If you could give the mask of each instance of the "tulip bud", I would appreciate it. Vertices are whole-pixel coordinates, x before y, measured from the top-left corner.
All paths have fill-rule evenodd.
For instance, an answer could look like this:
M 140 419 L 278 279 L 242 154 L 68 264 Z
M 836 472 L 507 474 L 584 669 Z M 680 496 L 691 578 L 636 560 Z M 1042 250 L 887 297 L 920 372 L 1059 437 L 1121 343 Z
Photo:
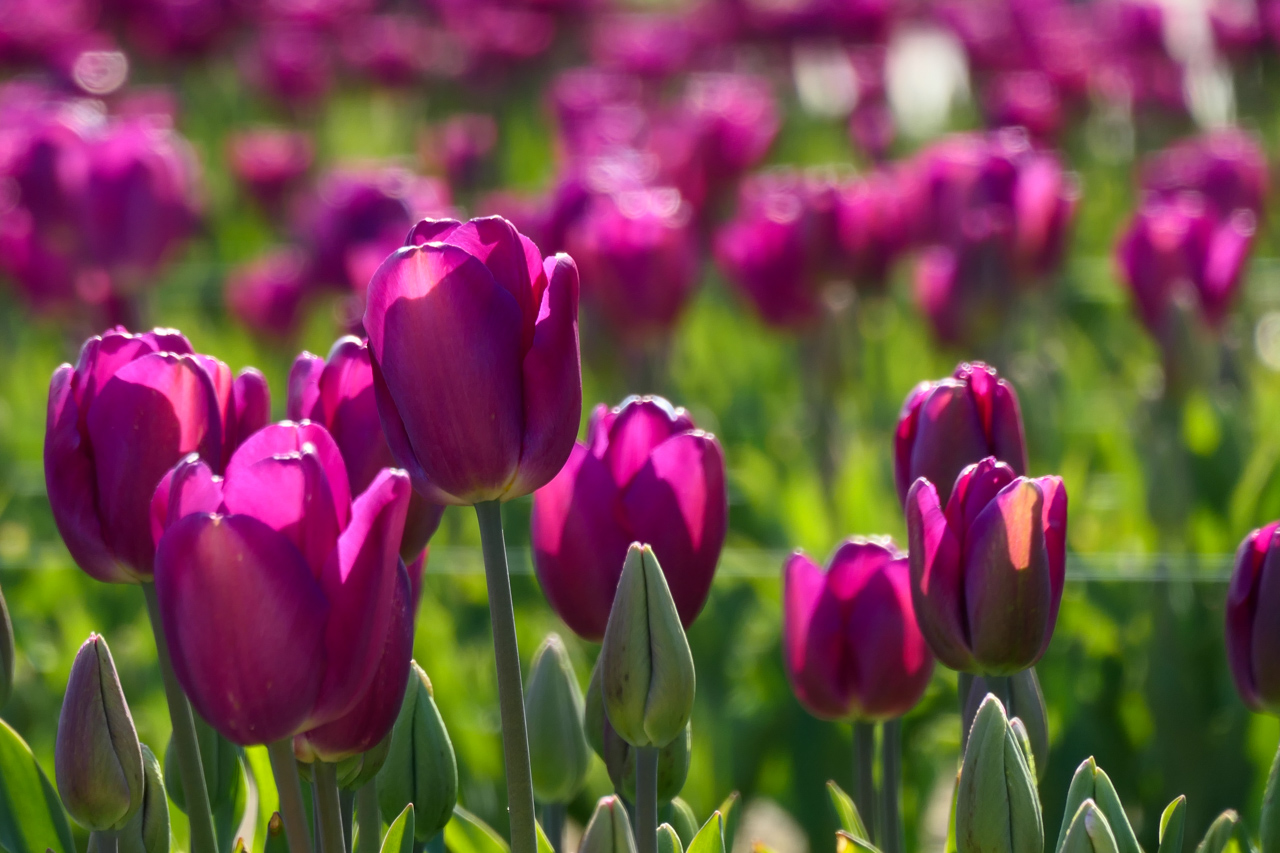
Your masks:
M 657 783 L 657 798 L 659 803 L 668 802 L 680 793 L 686 781 L 690 764 L 691 724 L 686 724 L 684 731 L 667 745 L 660 748 L 658 754 Z M 628 800 L 634 802 L 636 795 L 636 749 L 621 738 L 606 721 L 604 729 L 604 760 L 615 790 Z
M 14 673 L 15 643 L 12 624 L 6 602 L 0 591 L 0 708 L 3 708 L 12 692 Z
M 1259 617 L 1272 611 L 1280 600 L 1280 548 L 1276 547 L 1280 521 L 1250 533 L 1240 545 L 1227 595 L 1225 637 L 1228 660 L 1236 686 L 1246 705 L 1256 711 L 1280 712 L 1280 634 L 1269 620 Z
M 1182 853 L 1185 830 L 1186 806 L 1186 795 L 1181 795 L 1171 802 L 1164 811 L 1161 817 L 1159 835 L 1159 845 L 1157 853 Z M 1268 851 L 1274 849 L 1267 840 L 1266 817 L 1264 816 L 1262 849 Z M 1264 805 L 1264 812 L 1268 809 Z
M 241 781 L 240 750 L 219 734 L 197 714 L 194 714 L 196 737 L 211 808 L 215 809 L 233 800 L 236 795 Z M 177 762 L 177 750 L 173 747 L 172 736 L 165 752 L 164 777 L 168 780 L 167 792 L 176 807 L 185 814 L 187 810 L 185 795 Z
M 1034 779 L 1000 702 L 993 696 L 988 696 L 980 707 L 970 734 L 958 785 L 955 812 L 956 837 L 958 853 L 1041 853 L 1045 844 L 1041 809 Z
M 1090 799 L 1085 799 L 1074 814 L 1069 826 L 1064 822 L 1064 835 L 1059 848 L 1064 853 L 1117 853 L 1117 842 L 1106 818 L 1101 809 Z
M 1228 847 L 1238 833 L 1242 834 L 1242 828 L 1239 815 L 1236 811 L 1229 809 L 1219 815 L 1214 821 L 1197 847 L 1195 853 L 1223 853 Z M 1246 839 L 1236 839 L 1240 850 L 1251 849 Z
M 585 781 L 590 765 L 590 749 L 583 730 L 583 697 L 565 646 L 559 635 L 551 634 L 543 642 L 534 657 L 525 694 L 530 753 L 534 791 L 540 800 L 551 803 L 565 803 L 571 801 Z
M 1032 777 L 1038 779 L 1036 761 L 1026 726 L 1020 718 L 1010 717 L 1010 724 L 1015 740 L 1025 759 L 1031 772 Z
M 1114 848 L 1120 853 L 1141 853 L 1141 849 L 1118 795 L 1108 776 L 1096 763 L 1093 757 L 1088 757 L 1077 769 L 1069 787 L 1064 814 L 1064 820 L 1056 847 L 1058 853 L 1064 851 L 1068 835 L 1083 810 L 1081 805 L 1088 800 L 1104 816 Z M 1073 815 L 1069 826 L 1065 815 Z
M 659 819 L 675 829 L 683 847 L 687 848 L 697 833 L 699 825 L 692 809 L 683 799 L 677 796 L 659 810 Z
M 584 831 L 577 853 L 635 853 L 636 848 L 626 810 L 620 798 L 616 796 L 607 796 L 600 799 L 594 812 Z
M 124 827 L 143 804 L 145 777 L 142 753 L 132 718 L 106 641 L 98 634 L 92 634 L 81 647 L 72 666 L 59 720 L 55 748 L 55 764 L 57 788 L 67 810 L 75 820 L 90 830 L 116 830 Z
M 441 831 L 452 815 L 457 799 L 458 780 L 456 758 L 450 738 L 434 702 L 431 685 L 428 676 L 417 663 L 412 662 L 409 683 L 398 716 L 392 730 L 387 759 L 377 774 L 379 802 L 384 819 L 393 820 L 411 802 L 414 807 L 416 840 L 424 843 Z
M 340 788 L 347 790 L 357 790 L 365 784 L 374 780 L 385 762 L 389 752 L 392 732 L 388 732 L 386 736 L 370 750 L 348 758 L 338 763 L 337 777 Z
M 142 743 L 141 748 L 144 763 L 145 787 L 142 806 L 120 833 L 118 839 L 118 853 L 168 853 L 170 846 L 170 827 L 168 801 L 160 764 L 149 747 Z
M 601 659 L 599 656 L 593 667 L 584 701 L 584 731 L 586 739 L 593 751 L 603 759 L 605 755 L 604 732 L 608 722 L 604 707 L 601 686 Z
M 679 835 L 673 827 L 668 823 L 662 823 L 657 830 L 657 853 L 684 853 L 684 849 Z
M 695 674 L 692 655 L 665 577 L 651 548 L 633 542 L 626 559 L 603 640 L 600 658 L 602 696 L 609 721 L 623 739 L 636 747 L 665 746 L 683 731 L 692 711 L 695 688 Z
M 1047 767 L 1049 746 L 1047 715 L 1044 699 L 1035 669 L 1031 667 L 1009 677 L 1009 703 L 1008 712 L 1012 717 L 1020 720 L 1025 728 L 1035 760 L 1036 777 L 1041 777 Z M 966 737 L 972 726 L 973 720 L 982 701 L 991 690 L 991 686 L 983 676 L 975 676 L 972 681 L 965 709 L 963 730 Z

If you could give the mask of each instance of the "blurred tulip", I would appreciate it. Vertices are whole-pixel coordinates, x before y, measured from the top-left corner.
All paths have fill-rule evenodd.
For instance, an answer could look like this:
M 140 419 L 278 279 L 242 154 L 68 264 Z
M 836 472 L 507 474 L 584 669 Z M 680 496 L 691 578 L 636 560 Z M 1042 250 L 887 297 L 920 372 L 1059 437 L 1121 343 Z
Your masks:
M 466 190 L 476 185 L 480 180 L 483 170 L 497 143 L 499 126 L 491 115 L 478 113 L 464 113 L 451 116 L 436 128 L 426 134 L 420 144 L 420 151 L 425 162 L 444 172 L 454 190 Z
M 650 12 L 616 12 L 600 16 L 594 21 L 590 41 L 591 54 L 597 64 L 643 77 L 662 78 L 687 68 L 698 48 L 703 47 L 706 37 L 690 13 Z
M 1018 475 L 1026 474 L 1027 458 L 1021 412 L 1016 392 L 1007 380 L 1000 378 L 994 368 L 980 362 L 962 362 L 951 377 L 933 382 L 921 382 L 908 395 L 901 410 L 895 435 L 895 479 L 900 499 L 905 503 L 907 494 L 913 483 L 921 477 L 928 478 L 938 492 L 940 503 L 950 500 L 952 486 L 964 468 L 990 455 L 1006 463 Z
M 408 686 L 392 731 L 387 759 L 377 776 L 380 807 L 384 820 L 393 820 L 409 803 L 414 806 L 416 840 L 425 843 L 439 833 L 450 820 L 457 800 L 458 777 L 455 754 L 450 738 L 434 702 L 431 685 L 426 673 L 414 661 L 407 679 Z
M 536 246 L 500 217 L 462 222 L 426 219 L 413 228 L 406 246 L 387 259 L 371 280 L 365 317 L 379 412 L 393 453 L 424 497 L 441 504 L 472 504 L 495 499 L 508 500 L 528 494 L 547 483 L 560 470 L 573 447 L 581 406 L 581 374 L 577 335 L 578 272 L 573 260 L 564 254 L 543 260 Z
M 701 72 L 689 78 L 682 105 L 702 128 L 702 166 L 707 183 L 712 190 L 729 186 L 748 170 L 756 166 L 764 159 L 780 128 L 781 119 L 767 78 L 744 74 L 717 72 Z
M 267 93 L 279 101 L 290 106 L 311 104 L 320 100 L 333 86 L 333 66 L 332 47 L 326 35 L 314 28 L 298 24 L 272 23 L 258 29 L 241 60 L 242 73 L 249 85 Z
M 583 833 L 579 848 L 579 853 L 635 853 L 636 846 L 625 807 L 619 797 L 611 795 L 601 798 Z
M 345 336 L 334 343 L 326 360 L 304 351 L 295 361 L 289 377 L 286 416 L 294 421 L 309 420 L 325 425 L 342 453 L 353 494 L 367 488 L 382 469 L 396 464 L 383 433 L 376 403 L 372 368 L 367 342 L 352 336 Z M 411 497 L 400 552 L 406 563 L 414 563 L 438 527 L 443 513 L 443 506 L 431 503 L 416 493 Z
M 549 602 L 569 627 L 585 639 L 596 641 L 603 637 L 630 542 L 648 542 L 662 564 L 683 625 L 690 626 L 706 602 L 727 529 L 728 505 L 723 451 L 714 436 L 697 429 L 687 412 L 658 397 L 629 397 L 616 409 L 598 405 L 590 420 L 585 443 L 577 443 L 559 474 L 535 494 L 531 518 L 531 538 L 538 581 Z
M 381 682 L 380 664 L 396 630 L 407 593 L 407 578 L 398 554 L 410 489 L 404 472 L 386 469 L 353 501 L 345 467 L 336 444 L 322 425 L 285 422 L 260 429 L 230 458 L 225 479 L 217 478 L 203 461 L 190 457 L 178 465 L 156 491 L 152 512 L 158 532 L 156 590 L 177 677 L 199 714 L 228 739 L 243 745 L 271 743 L 334 722 L 359 708 L 371 686 Z
M 129 708 L 121 687 L 111 654 L 104 639 L 92 633 L 81 647 L 73 663 L 59 718 L 55 750 L 56 781 L 59 794 L 68 813 L 80 824 L 90 830 L 107 831 L 122 829 L 143 805 L 145 774 L 142 752 Z
M 393 87 L 408 86 L 418 81 L 428 69 L 433 55 L 439 52 L 432 42 L 432 34 L 419 17 L 410 14 L 388 13 L 361 16 L 352 21 L 339 33 L 341 53 L 346 64 L 360 71 L 377 83 Z
M 1063 108 L 1057 91 L 1048 75 L 1039 70 L 1010 72 L 996 76 L 986 89 L 983 106 L 989 127 L 1025 127 L 1032 137 L 1039 140 L 1051 140 L 1058 134 L 1063 122 Z
M 881 169 L 841 187 L 836 202 L 837 231 L 840 247 L 845 254 L 856 286 L 872 292 L 884 292 L 892 265 L 908 247 L 907 237 L 910 232 L 909 213 L 896 173 Z
M 295 334 L 302 320 L 303 302 L 310 289 L 306 275 L 308 260 L 304 253 L 293 247 L 285 247 L 271 252 L 230 272 L 224 291 L 224 297 L 229 311 L 240 321 L 257 333 L 269 337 L 288 338 Z
M 1036 784 L 1023 752 L 998 700 L 990 694 L 980 707 L 969 738 L 957 787 L 954 816 L 956 845 L 959 853 L 1040 853 L 1044 846 L 1043 820 Z
M 891 542 L 850 538 L 834 554 L 826 571 L 801 552 L 791 555 L 783 569 L 783 651 L 792 688 L 809 712 L 828 719 L 886 720 L 902 716 L 920 700 L 932 674 L 933 660 L 913 613 L 910 573 L 906 557 Z
M 1158 198 L 1171 199 L 1189 191 L 1202 195 L 1208 208 L 1218 218 L 1228 217 L 1238 209 L 1247 209 L 1259 220 L 1264 215 L 1269 183 L 1266 155 L 1259 141 L 1253 134 L 1237 129 L 1223 129 L 1179 142 L 1152 155 L 1144 162 L 1141 172 L 1141 187 Z
M 270 210 L 278 208 L 285 194 L 311 167 L 314 157 L 314 147 L 307 133 L 264 126 L 258 126 L 234 133 L 229 137 L 226 148 L 226 156 L 232 174 L 258 201 Z
M 954 670 L 994 675 L 1011 675 L 1034 664 L 1046 650 L 1055 626 L 1065 575 L 1067 493 L 1059 476 L 1030 479 L 1019 476 L 1006 464 L 989 457 L 963 470 L 944 509 L 933 483 L 922 477 L 910 488 L 905 508 L 911 545 L 909 553 L 915 610 L 922 632 L 939 661 Z
M 1228 660 L 1236 687 L 1247 706 L 1256 711 L 1280 714 L 1280 626 L 1265 616 L 1280 606 L 1280 553 L 1277 547 L 1276 536 L 1280 522 L 1274 522 L 1249 534 L 1240 545 L 1227 595 L 1225 640 Z
M 141 807 L 119 833 L 117 840 L 117 853 L 170 853 L 170 825 L 169 802 L 159 761 L 147 745 L 141 743 L 141 749 L 144 771 L 144 793 Z
M 85 572 L 101 581 L 131 583 L 150 580 L 155 550 L 150 517 L 152 494 L 168 470 L 188 453 L 198 452 L 213 472 L 220 472 L 232 453 L 248 435 L 266 423 L 270 407 L 266 381 L 256 369 L 245 369 L 233 380 L 227 365 L 208 356 L 193 353 L 190 343 L 177 330 L 159 329 L 134 336 L 118 326 L 85 342 L 76 367 L 64 363 L 54 373 L 50 385 L 44 453 L 46 486 L 55 523 L 74 559 Z
M 583 697 L 563 642 L 554 632 L 546 638 L 535 653 L 525 694 L 533 785 L 536 796 L 544 803 L 569 803 L 585 783 L 590 764 L 590 751 L 583 730 Z

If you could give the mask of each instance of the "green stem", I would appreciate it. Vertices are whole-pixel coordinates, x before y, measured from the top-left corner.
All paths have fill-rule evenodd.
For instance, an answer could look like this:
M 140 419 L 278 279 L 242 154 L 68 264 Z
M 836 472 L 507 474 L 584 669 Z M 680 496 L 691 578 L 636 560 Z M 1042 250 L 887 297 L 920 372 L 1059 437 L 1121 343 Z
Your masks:
M 475 505 L 480 528 L 494 644 L 507 784 L 511 848 L 512 853 L 536 853 L 537 846 L 534 809 L 534 801 L 520 664 L 514 615 L 502 524 L 500 505 L 496 500 Z
M 853 723 L 855 775 L 854 800 L 873 843 L 877 841 L 876 824 L 876 801 L 874 781 L 875 739 L 875 728 L 873 723 L 858 721 Z
M 542 827 L 556 853 L 561 853 L 563 841 L 563 829 L 567 806 L 563 803 L 546 803 L 542 809 Z
M 659 748 L 651 747 L 636 747 L 636 841 L 638 853 L 657 853 L 657 784 Z
M 284 826 L 290 853 L 311 853 L 312 849 L 308 823 L 291 738 L 286 738 L 268 745 L 269 757 L 279 796 L 279 810 Z
M 1262 853 L 1280 853 L 1280 751 L 1277 751 L 1266 785 L 1261 819 L 1260 836 Z
M 192 853 L 217 853 L 218 848 L 210 804 L 191 706 L 176 678 L 162 621 L 154 583 L 141 583 L 155 640 L 159 665 L 170 715 L 173 735 L 173 747 L 176 751 L 189 822 Z
M 901 719 L 893 719 L 882 724 L 881 758 L 882 780 L 881 800 L 882 808 L 882 850 L 886 853 L 902 853 L 904 844 L 900 805 L 901 749 Z
M 340 796 L 336 779 L 336 767 L 332 764 L 318 761 L 312 764 L 313 783 L 318 794 L 319 828 L 320 845 L 323 853 L 345 853 L 346 847 L 343 829 Z
M 370 780 L 357 791 L 356 818 L 359 829 L 359 843 L 357 853 L 379 853 L 381 839 L 382 821 L 375 780 Z
M 352 846 L 353 841 L 355 792 L 347 789 L 339 789 L 342 827 L 345 841 L 345 853 L 353 853 Z
M 960 751 L 962 756 L 966 750 L 971 720 L 968 715 L 968 704 L 975 678 L 971 673 L 959 672 L 957 683 L 958 700 L 961 725 L 961 747 Z
M 87 853 L 118 853 L 119 843 L 119 834 L 114 831 L 104 831 L 94 830 L 90 834 Z
M 1013 716 L 1010 706 L 1011 700 L 1011 676 L 986 676 L 986 681 L 989 686 L 989 691 L 996 696 L 1004 707 L 1008 716 Z

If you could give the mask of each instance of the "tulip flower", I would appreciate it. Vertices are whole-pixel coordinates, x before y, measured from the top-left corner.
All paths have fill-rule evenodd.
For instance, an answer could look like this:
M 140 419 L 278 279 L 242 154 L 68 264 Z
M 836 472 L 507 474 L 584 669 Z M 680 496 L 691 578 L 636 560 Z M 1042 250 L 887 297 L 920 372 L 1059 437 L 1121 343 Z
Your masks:
M 934 484 L 942 504 L 948 500 L 957 475 L 967 466 L 991 455 L 1004 462 L 1018 475 L 1027 473 L 1027 459 L 1021 414 L 1016 391 L 993 368 L 980 362 L 959 364 L 951 377 L 933 382 L 922 382 L 909 393 L 903 405 L 895 434 L 895 479 L 900 499 L 905 502 L 908 491 L 918 478 L 924 477 Z
M 626 809 L 620 798 L 612 795 L 600 799 L 595 810 L 584 831 L 578 853 L 635 853 L 636 847 Z
M 657 397 L 630 397 L 613 410 L 599 405 L 591 417 L 585 443 L 577 443 L 560 473 L 535 494 L 531 520 L 534 562 L 540 585 L 557 614 L 580 636 L 597 642 L 603 635 L 630 542 L 648 542 L 661 562 L 684 627 L 691 625 L 706 601 L 727 530 L 727 496 L 724 454 L 716 438 L 697 429 L 688 413 Z
M 439 126 L 425 135 L 420 146 L 423 160 L 445 173 L 452 188 L 463 190 L 473 187 L 481 177 L 482 171 L 498 141 L 498 125 L 491 115 L 479 113 L 452 115 Z
M 346 23 L 339 34 L 341 54 L 345 64 L 359 71 L 377 84 L 390 87 L 409 86 L 420 80 L 423 73 L 449 61 L 441 58 L 447 54 L 434 31 L 418 16 L 404 13 L 363 14 Z
M 1249 534 L 1240 545 L 1227 595 L 1225 636 L 1228 661 L 1237 688 L 1246 705 L 1256 711 L 1280 714 L 1280 628 L 1265 616 L 1280 605 L 1280 560 L 1276 537 L 1280 522 L 1274 522 Z
M 989 695 L 979 709 L 965 752 L 957 788 L 954 817 L 957 849 L 960 853 L 1041 853 L 1044 847 L 1043 819 L 1035 781 L 1023 749 L 998 700 Z
M 723 72 L 704 72 L 690 76 L 682 104 L 683 108 L 703 127 L 703 169 L 707 184 L 713 189 L 731 186 L 741 175 L 761 162 L 774 141 L 781 124 L 777 105 L 767 79 L 753 75 Z
M 260 372 L 248 368 L 233 380 L 225 363 L 194 353 L 188 340 L 175 330 L 159 329 L 135 336 L 118 327 L 86 341 L 76 366 L 60 365 L 51 379 L 44 453 L 46 485 L 55 522 L 75 561 L 87 574 L 105 582 L 138 583 L 151 579 L 155 549 L 150 518 L 151 495 L 171 467 L 189 453 L 198 452 L 212 472 L 221 472 L 237 445 L 269 419 L 269 391 Z
M 826 571 L 800 551 L 791 556 L 783 569 L 784 599 L 783 646 L 789 680 L 797 696 L 810 712 L 827 719 L 878 721 L 900 717 L 918 702 L 932 675 L 933 659 L 914 617 L 908 559 L 889 542 L 854 538 L 843 543 L 833 556 Z
M 313 103 L 321 99 L 333 86 L 333 50 L 325 34 L 313 27 L 277 21 L 257 29 L 253 40 L 242 56 L 242 74 L 247 84 L 260 91 L 265 91 L 282 103 L 292 104 Z
M 458 779 L 455 753 L 449 736 L 434 701 L 431 683 L 425 672 L 414 661 L 407 678 L 408 686 L 392 731 L 387 760 L 379 771 L 377 788 L 381 812 L 385 819 L 392 820 L 408 805 L 413 804 L 415 815 L 415 836 L 419 842 L 426 842 L 442 830 L 451 817 L 457 800 Z
M 370 282 L 364 324 L 368 333 L 378 408 L 393 455 L 409 472 L 418 493 L 440 504 L 469 504 L 520 497 L 546 484 L 562 468 L 572 449 L 581 407 L 581 375 L 577 336 L 578 270 L 566 254 L 543 260 L 536 247 L 499 216 L 462 222 L 424 219 L 412 231 L 406 246 L 386 260 Z
M 307 277 L 308 259 L 303 252 L 294 247 L 285 247 L 270 252 L 230 271 L 224 291 L 224 297 L 228 310 L 239 320 L 256 333 L 271 338 L 288 338 L 295 334 L 303 317 L 304 300 L 310 289 Z
M 314 150 L 310 137 L 302 132 L 259 126 L 232 135 L 227 142 L 227 159 L 232 174 L 258 201 L 269 209 L 274 209 L 280 204 L 284 195 L 309 169 L 314 159 Z
M 152 511 L 158 528 L 156 591 L 177 678 L 201 716 L 227 738 L 238 744 L 271 744 L 332 722 L 352 712 L 375 680 L 402 603 L 397 585 L 408 585 L 397 555 L 409 498 L 409 482 L 403 471 L 385 470 L 353 501 L 342 456 L 328 432 L 319 424 L 283 422 L 258 431 L 231 457 L 224 480 L 199 459 L 184 459 L 156 492 Z
M 368 487 L 381 469 L 395 465 L 395 460 L 384 436 L 378 414 L 370 356 L 366 341 L 347 335 L 335 342 L 326 360 L 305 351 L 296 359 L 289 376 L 287 417 L 298 421 L 307 419 L 324 425 L 342 452 L 352 494 L 359 493 Z M 401 557 L 410 564 L 419 556 L 440 522 L 444 506 L 431 503 L 416 493 L 411 497 L 401 549 Z
M 1237 129 L 1222 129 L 1176 143 L 1150 156 L 1142 166 L 1141 188 L 1161 198 L 1170 199 L 1188 191 L 1200 194 L 1217 218 L 1226 217 L 1239 208 L 1248 210 L 1258 219 L 1263 218 L 1269 183 L 1266 156 L 1259 141 L 1253 134 Z
M 1008 676 L 1035 664 L 1048 646 L 1056 621 L 1065 575 L 1067 496 L 1062 480 L 1054 475 L 1035 479 L 1017 476 L 1010 466 L 989 456 L 961 472 L 944 510 L 934 483 L 922 477 L 910 488 L 905 505 L 910 544 L 909 558 L 916 617 L 933 653 L 943 664 L 958 671 Z

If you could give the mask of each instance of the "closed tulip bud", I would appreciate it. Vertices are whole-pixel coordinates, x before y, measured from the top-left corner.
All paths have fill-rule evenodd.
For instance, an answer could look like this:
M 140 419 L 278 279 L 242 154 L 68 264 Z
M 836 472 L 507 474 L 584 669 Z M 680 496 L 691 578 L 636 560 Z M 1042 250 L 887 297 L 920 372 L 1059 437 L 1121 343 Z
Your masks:
M 1274 522 L 1249 534 L 1239 547 L 1227 595 L 1225 640 L 1228 660 L 1237 689 L 1246 704 L 1255 711 L 1280 714 L 1280 626 L 1266 616 L 1280 606 L 1280 553 L 1276 537 L 1280 522 Z
M 657 777 L 656 791 L 658 803 L 667 803 L 676 797 L 682 790 L 687 779 L 690 764 L 691 748 L 691 724 L 686 724 L 684 731 L 669 743 L 658 750 Z M 628 800 L 634 802 L 636 797 L 636 749 L 620 737 L 606 719 L 603 737 L 604 751 L 602 756 L 616 791 Z
M 676 831 L 684 848 L 688 847 L 697 833 L 700 827 L 699 823 L 691 807 L 681 798 L 677 796 L 664 806 L 660 807 L 660 819 L 665 821 L 667 825 L 672 826 Z
M 657 853 L 684 853 L 684 848 L 677 832 L 669 823 L 662 823 L 657 830 Z
M 1240 838 L 1244 835 L 1239 814 L 1234 810 L 1228 809 L 1219 815 L 1210 826 L 1205 835 L 1196 848 L 1195 853 L 1225 853 L 1234 840 L 1236 849 L 1250 849 L 1248 838 Z
M 830 560 L 830 568 L 826 571 L 801 552 L 795 553 L 784 566 L 784 612 L 783 647 L 789 680 L 798 698 L 811 713 L 827 719 L 885 720 L 902 716 L 919 701 L 932 673 L 933 659 L 915 618 L 907 558 L 889 541 L 870 540 L 854 537 L 843 543 Z
M 607 796 L 600 799 L 594 812 L 584 831 L 577 853 L 635 853 L 636 847 L 626 809 L 618 796 Z
M 525 706 L 534 792 L 541 801 L 551 803 L 566 803 L 572 800 L 585 781 L 590 765 L 590 750 L 583 729 L 583 697 L 563 642 L 557 634 L 551 634 L 543 642 L 534 657 L 525 694 Z
M 925 478 L 916 481 L 907 497 L 906 513 L 910 542 L 909 558 L 916 618 L 935 655 L 944 665 L 959 671 L 1010 676 L 1036 663 L 1047 648 L 1056 622 L 1065 576 L 1067 493 L 1060 478 L 1053 476 L 1032 479 L 1017 476 L 1009 465 L 990 457 L 963 470 L 943 511 L 935 486 Z
M 1162 814 L 1159 826 L 1159 845 L 1157 853 L 1182 853 L 1185 833 L 1186 805 L 1186 795 L 1181 795 L 1170 802 Z M 1262 833 L 1262 849 L 1268 851 L 1274 849 L 1270 841 L 1271 833 L 1267 828 L 1268 820 L 1264 813 Z M 1268 810 L 1265 804 L 1264 812 Z
M 160 764 L 148 746 L 141 744 L 144 766 L 145 788 L 142 806 L 118 835 L 119 853 L 168 853 L 170 846 L 170 827 L 168 801 Z
M 1041 853 L 1044 845 L 1042 814 L 1035 781 L 1000 702 L 993 696 L 988 696 L 980 708 L 971 731 L 959 779 L 955 808 L 956 842 L 959 853 Z
M 186 338 L 175 330 L 159 329 L 137 336 L 117 327 L 86 342 L 75 367 L 65 363 L 55 371 L 50 385 L 44 453 L 46 484 L 53 517 L 73 559 L 87 573 L 101 581 L 135 583 L 152 579 L 155 550 L 150 512 L 153 494 L 169 470 L 189 453 L 198 453 L 215 475 L 221 473 L 236 447 L 269 420 L 269 393 L 263 375 L 249 368 L 234 379 L 226 365 L 208 356 L 195 354 Z
M 399 713 L 392 730 L 387 759 L 376 777 L 381 812 L 386 821 L 394 820 L 410 803 L 414 806 L 415 838 L 424 843 L 441 831 L 452 815 L 457 799 L 458 780 L 456 759 L 451 741 L 434 701 L 430 682 L 425 672 L 414 662 L 409 673 L 408 686 Z
M 587 741 L 593 751 L 603 759 L 605 754 L 604 745 L 604 732 L 609 723 L 605 712 L 601 687 L 601 661 L 599 656 L 592 670 L 584 702 L 584 730 Z
M 409 472 L 418 493 L 440 504 L 468 504 L 521 497 L 546 484 L 562 467 L 574 445 L 581 407 L 581 374 L 577 331 L 578 273 L 572 259 L 563 254 L 544 260 L 536 246 L 500 216 L 462 222 L 424 219 L 410 233 L 408 243 L 380 266 L 369 284 L 364 325 L 368 334 L 378 408 L 393 455 Z
M 904 402 L 895 435 L 895 478 L 900 499 L 905 503 L 908 491 L 918 478 L 924 477 L 934 484 L 942 504 L 946 505 L 957 477 L 964 468 L 989 456 L 1004 462 L 1019 476 L 1027 472 L 1027 458 L 1019 402 L 1013 387 L 990 367 L 980 362 L 966 363 L 957 367 L 952 377 L 933 382 L 922 382 L 913 389 Z
M 1103 812 L 1092 799 L 1085 799 L 1074 813 L 1069 825 L 1064 820 L 1063 837 L 1060 841 L 1058 849 L 1062 853 L 1118 853 L 1117 841 Z
M 11 618 L 2 592 L 0 592 L 0 709 L 6 704 L 12 691 L 15 665 L 15 642 Z
M 661 567 L 650 546 L 634 543 L 628 552 L 600 652 L 601 689 L 606 715 L 617 734 L 635 747 L 665 746 L 681 734 L 691 715 L 695 690 L 695 673 L 691 651 Z
M 241 780 L 240 749 L 221 735 L 197 715 L 194 715 L 195 730 L 210 806 L 215 809 L 231 801 L 237 794 Z M 171 736 L 164 760 L 164 778 L 168 780 L 167 789 L 168 797 L 181 812 L 187 812 L 184 788 L 178 766 L 178 751 L 174 748 Z
M 629 397 L 612 410 L 600 404 L 591 417 L 585 443 L 577 443 L 559 474 L 535 494 L 531 520 L 531 537 L 538 582 L 559 616 L 582 638 L 598 642 L 603 637 L 630 542 L 648 542 L 662 564 L 683 625 L 688 628 L 705 605 L 727 530 L 728 508 L 724 454 L 715 437 L 698 429 L 686 411 L 659 397 Z
M 107 643 L 99 635 L 91 634 L 79 651 L 73 664 L 59 719 L 55 750 L 56 784 L 64 805 L 74 819 L 90 830 L 110 831 L 123 828 L 142 806 L 145 786 L 145 772 L 141 748 Z
M 1119 797 L 1107 774 L 1097 765 L 1093 757 L 1089 757 L 1077 768 L 1069 787 L 1064 814 L 1072 816 L 1070 824 L 1065 816 L 1058 840 L 1056 850 L 1060 853 L 1068 849 L 1071 833 L 1076 831 L 1075 824 L 1080 821 L 1086 801 L 1103 816 L 1111 851 L 1118 853 L 1141 853 L 1141 848 L 1130 824 Z M 1085 826 L 1091 839 L 1096 836 L 1091 823 Z
M 1025 729 L 1035 760 L 1036 777 L 1042 777 L 1047 767 L 1049 746 L 1047 712 L 1042 691 L 1033 666 L 1010 677 L 1007 713 L 1013 718 L 1020 720 Z M 981 703 L 992 690 L 992 686 L 984 676 L 978 676 L 973 679 L 965 709 L 963 729 L 966 737 Z
M 374 781 L 388 757 L 392 734 L 390 730 L 385 737 L 370 750 L 339 762 L 337 769 L 337 779 L 340 787 L 345 790 L 357 790 L 367 783 Z

